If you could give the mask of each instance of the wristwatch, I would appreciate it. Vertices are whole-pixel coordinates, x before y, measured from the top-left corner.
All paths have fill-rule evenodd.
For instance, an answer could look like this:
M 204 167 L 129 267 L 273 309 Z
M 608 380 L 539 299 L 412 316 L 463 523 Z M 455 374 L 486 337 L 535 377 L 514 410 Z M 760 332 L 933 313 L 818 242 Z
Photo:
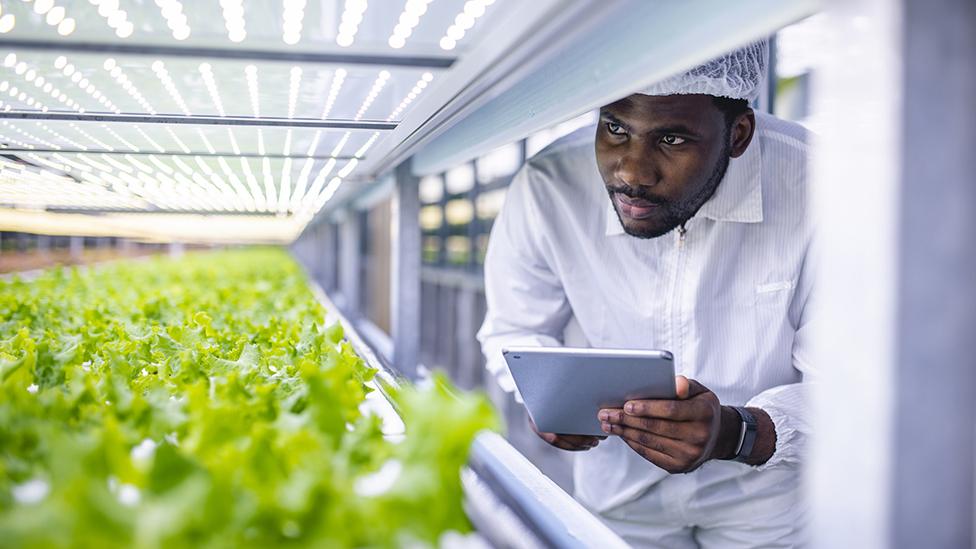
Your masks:
M 757 421 L 752 413 L 745 407 L 732 406 L 742 420 L 738 446 L 732 460 L 740 462 L 746 462 L 751 454 L 756 440 L 758 427 Z

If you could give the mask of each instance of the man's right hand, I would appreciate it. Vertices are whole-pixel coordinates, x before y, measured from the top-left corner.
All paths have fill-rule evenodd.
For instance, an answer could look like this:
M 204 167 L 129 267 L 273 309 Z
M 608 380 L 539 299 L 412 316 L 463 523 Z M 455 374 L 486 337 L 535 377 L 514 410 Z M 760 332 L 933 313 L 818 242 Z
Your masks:
M 573 451 L 586 451 L 598 445 L 600 441 L 606 439 L 606 436 L 574 435 L 569 435 L 540 432 L 530 417 L 529 422 L 532 429 L 540 438 L 551 445 L 564 450 Z

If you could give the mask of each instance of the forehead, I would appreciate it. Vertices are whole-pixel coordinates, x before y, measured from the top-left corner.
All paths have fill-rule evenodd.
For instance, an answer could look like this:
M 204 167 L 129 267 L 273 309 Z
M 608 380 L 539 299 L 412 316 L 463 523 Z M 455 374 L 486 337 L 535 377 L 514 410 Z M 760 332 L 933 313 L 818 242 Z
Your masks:
M 609 115 L 635 129 L 650 129 L 661 126 L 678 124 L 703 130 L 724 122 L 724 117 L 712 100 L 711 96 L 698 94 L 688 95 L 653 96 L 640 94 L 634 94 L 601 108 L 601 115 Z

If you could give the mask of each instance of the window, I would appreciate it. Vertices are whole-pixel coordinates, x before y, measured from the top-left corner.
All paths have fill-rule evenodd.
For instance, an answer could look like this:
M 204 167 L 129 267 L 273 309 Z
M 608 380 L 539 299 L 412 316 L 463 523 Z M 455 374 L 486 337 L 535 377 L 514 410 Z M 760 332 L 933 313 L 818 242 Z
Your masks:
M 510 176 L 516 172 L 522 163 L 520 147 L 519 143 L 513 143 L 498 148 L 481 157 L 476 160 L 477 175 L 478 183 L 483 184 L 490 183 L 504 177 Z
M 443 195 L 444 189 L 443 180 L 440 175 L 427 176 L 422 178 L 419 184 L 419 194 L 421 202 L 426 204 L 439 202 Z
M 474 166 L 470 163 L 465 163 L 449 170 L 446 174 L 446 189 L 449 194 L 458 194 L 468 192 L 474 185 L 475 178 L 474 175 Z

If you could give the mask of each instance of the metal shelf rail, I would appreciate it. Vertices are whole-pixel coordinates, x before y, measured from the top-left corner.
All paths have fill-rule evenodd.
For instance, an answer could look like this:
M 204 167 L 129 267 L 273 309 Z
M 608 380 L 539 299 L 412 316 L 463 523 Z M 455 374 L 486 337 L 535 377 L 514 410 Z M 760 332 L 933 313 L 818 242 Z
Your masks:
M 472 447 L 468 468 L 462 472 L 466 511 L 481 536 L 496 546 L 524 548 L 545 547 L 575 548 L 579 547 L 622 548 L 629 547 L 617 535 L 548 478 L 497 433 L 481 433 Z M 382 380 L 393 386 L 399 386 L 404 380 L 401 374 L 392 369 L 389 362 L 369 345 L 359 332 L 356 323 L 347 318 L 311 278 L 310 283 L 317 298 L 327 310 L 327 322 L 341 322 L 347 340 L 368 365 L 377 369 Z M 384 418 L 384 433 L 388 436 L 403 436 L 403 425 L 389 401 L 373 397 L 372 407 Z M 383 394 L 383 384 L 374 383 L 375 395 Z

